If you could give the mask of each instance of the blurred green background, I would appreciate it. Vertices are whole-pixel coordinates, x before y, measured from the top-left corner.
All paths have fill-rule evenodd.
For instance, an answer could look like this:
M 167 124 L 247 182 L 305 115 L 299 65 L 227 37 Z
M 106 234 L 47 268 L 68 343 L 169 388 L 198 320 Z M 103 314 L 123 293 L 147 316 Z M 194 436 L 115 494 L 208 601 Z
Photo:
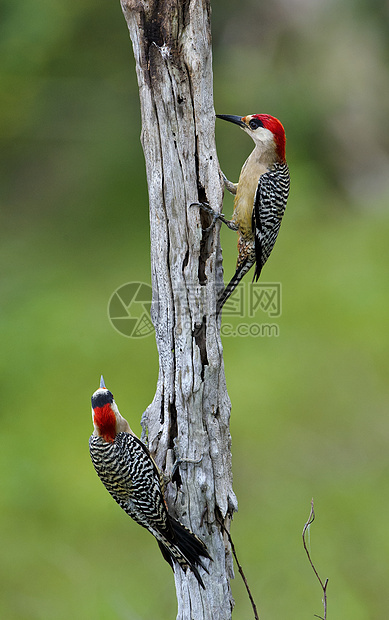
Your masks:
M 239 1 L 213 0 L 215 108 L 219 114 L 270 113 L 280 118 L 286 127 L 292 189 L 279 240 L 261 279 L 283 284 L 283 306 L 278 338 L 223 338 L 227 382 L 232 406 L 234 488 L 240 503 L 231 531 L 262 619 L 307 618 L 323 613 L 320 588 L 304 554 L 300 535 L 314 497 L 317 519 L 311 529 L 311 552 L 322 578 L 328 577 L 328 618 L 362 620 L 385 619 L 388 605 L 389 555 L 388 285 L 389 183 L 388 95 L 389 7 L 385 1 L 352 0 L 317 2 L 311 0 Z M 89 461 L 88 439 L 91 432 L 90 399 L 102 372 L 119 405 L 137 433 L 141 414 L 154 396 L 158 365 L 154 336 L 135 341 L 119 335 L 109 324 L 106 307 L 113 290 L 129 281 L 150 282 L 148 204 L 143 155 L 140 144 L 140 112 L 132 51 L 119 2 L 52 2 L 19 3 L 3 0 L 1 27 L 1 297 L 1 506 L 0 617 L 7 619 L 94 619 L 171 620 L 176 616 L 174 578 L 150 535 L 130 521 L 104 490 Z M 228 177 L 234 181 L 253 144 L 233 126 L 217 124 L 219 160 Z M 235 620 L 245 620 L 253 615 L 238 574 L 232 586 L 236 601 Z M 232 274 L 236 258 L 236 236 L 223 229 L 222 238 L 226 278 Z M 224 211 L 231 214 L 232 200 L 226 196 Z

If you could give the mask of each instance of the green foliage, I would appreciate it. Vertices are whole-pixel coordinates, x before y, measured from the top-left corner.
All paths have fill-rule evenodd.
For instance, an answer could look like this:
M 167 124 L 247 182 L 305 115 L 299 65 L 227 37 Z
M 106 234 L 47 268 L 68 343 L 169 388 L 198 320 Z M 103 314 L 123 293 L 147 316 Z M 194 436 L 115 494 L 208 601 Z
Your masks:
M 311 553 L 323 578 L 329 577 L 328 600 L 330 620 L 383 618 L 387 611 L 388 503 L 387 329 L 388 287 L 387 141 L 383 121 L 387 114 L 387 65 L 386 8 L 379 2 L 373 15 L 366 2 L 343 2 L 342 10 L 282 2 L 213 3 L 215 104 L 219 113 L 271 112 L 282 119 L 287 130 L 292 192 L 277 245 L 262 275 L 263 281 L 282 282 L 283 302 L 279 338 L 225 338 L 223 344 L 232 418 L 234 486 L 240 505 L 231 531 L 262 618 L 308 618 L 321 613 L 321 592 L 302 549 L 301 532 L 314 496 L 317 519 L 311 529 Z M 140 140 L 140 116 L 133 58 L 119 4 L 98 7 L 84 0 L 72 4 L 37 2 L 32 10 L 4 1 L 0 49 L 3 57 L 0 136 L 2 141 L 1 340 L 2 411 L 0 528 L 3 535 L 0 571 L 0 617 L 8 618 L 172 620 L 176 607 L 172 574 L 151 536 L 129 520 L 104 490 L 89 461 L 88 440 L 91 431 L 90 398 L 102 372 L 122 411 L 137 432 L 141 414 L 153 398 L 159 366 L 154 337 L 134 341 L 118 335 L 109 324 L 105 308 L 112 292 L 127 281 L 150 281 L 147 191 Z M 244 134 L 221 124 L 217 128 L 220 163 L 233 181 L 251 145 Z M 222 239 L 226 278 L 233 271 L 236 258 L 235 235 L 223 229 Z M 252 616 L 239 575 L 233 583 L 237 620 Z M 226 197 L 224 212 L 229 215 L 233 203 Z

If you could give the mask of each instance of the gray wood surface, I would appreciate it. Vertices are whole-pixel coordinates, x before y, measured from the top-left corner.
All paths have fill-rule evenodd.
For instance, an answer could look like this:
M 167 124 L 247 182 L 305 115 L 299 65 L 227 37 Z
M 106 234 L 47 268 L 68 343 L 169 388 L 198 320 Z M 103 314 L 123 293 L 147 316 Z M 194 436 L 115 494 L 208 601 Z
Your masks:
M 166 499 L 171 512 L 206 542 L 214 562 L 205 561 L 210 575 L 200 569 L 206 588 L 202 590 L 193 575 L 176 568 L 175 573 L 179 620 L 226 620 L 230 618 L 233 604 L 229 582 L 232 573 L 232 559 L 228 544 L 220 530 L 218 519 L 222 519 L 228 528 L 231 516 L 237 508 L 232 482 L 229 422 L 230 404 L 225 381 L 219 319 L 215 318 L 216 298 L 222 286 L 222 270 L 218 223 L 210 233 L 202 230 L 210 222 L 192 203 L 203 199 L 221 211 L 223 185 L 215 148 L 210 19 L 209 1 L 162 1 L 122 0 L 121 4 L 133 45 L 140 96 L 142 123 L 142 143 L 145 157 L 149 195 L 152 281 L 153 293 L 152 315 L 159 357 L 159 375 L 155 396 L 142 418 L 143 436 L 162 471 L 169 473 L 176 459 L 189 459 L 196 462 L 182 462 L 172 482 L 167 485 Z M 139 203 L 129 207 L 139 209 Z

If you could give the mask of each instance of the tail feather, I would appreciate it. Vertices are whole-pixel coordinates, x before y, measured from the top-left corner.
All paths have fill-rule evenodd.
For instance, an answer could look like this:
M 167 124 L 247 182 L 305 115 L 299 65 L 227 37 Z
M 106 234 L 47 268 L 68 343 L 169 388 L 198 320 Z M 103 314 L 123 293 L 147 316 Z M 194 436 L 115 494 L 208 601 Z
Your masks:
M 216 310 L 218 316 L 224 304 L 236 288 L 243 277 L 251 268 L 254 264 L 256 262 L 250 259 L 247 259 L 238 266 L 234 275 L 219 297 L 217 301 L 217 306 Z
M 205 544 L 194 534 L 187 528 L 169 515 L 169 520 L 174 534 L 173 541 L 158 541 L 163 556 L 168 563 L 173 567 L 173 561 L 176 561 L 185 572 L 188 568 L 192 571 L 202 588 L 205 588 L 197 567 L 200 566 L 208 573 L 207 569 L 202 562 L 201 557 L 212 559 L 208 552 Z

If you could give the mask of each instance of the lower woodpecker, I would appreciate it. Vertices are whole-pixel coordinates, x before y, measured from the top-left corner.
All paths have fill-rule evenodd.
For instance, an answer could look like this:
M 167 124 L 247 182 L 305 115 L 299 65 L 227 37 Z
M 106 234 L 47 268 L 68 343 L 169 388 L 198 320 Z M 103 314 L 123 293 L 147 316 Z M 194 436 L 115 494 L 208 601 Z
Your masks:
M 198 566 L 208 572 L 201 558 L 211 559 L 204 543 L 193 533 L 169 514 L 164 497 L 164 480 L 148 449 L 132 431 L 126 419 L 121 416 L 112 394 L 105 386 L 102 376 L 99 389 L 91 397 L 94 430 L 89 441 L 91 460 L 98 475 L 105 487 L 114 499 L 127 514 L 140 525 L 147 529 L 156 539 L 165 560 L 172 566 L 175 561 L 185 572 L 189 569 L 193 573 L 201 587 L 205 588 Z

